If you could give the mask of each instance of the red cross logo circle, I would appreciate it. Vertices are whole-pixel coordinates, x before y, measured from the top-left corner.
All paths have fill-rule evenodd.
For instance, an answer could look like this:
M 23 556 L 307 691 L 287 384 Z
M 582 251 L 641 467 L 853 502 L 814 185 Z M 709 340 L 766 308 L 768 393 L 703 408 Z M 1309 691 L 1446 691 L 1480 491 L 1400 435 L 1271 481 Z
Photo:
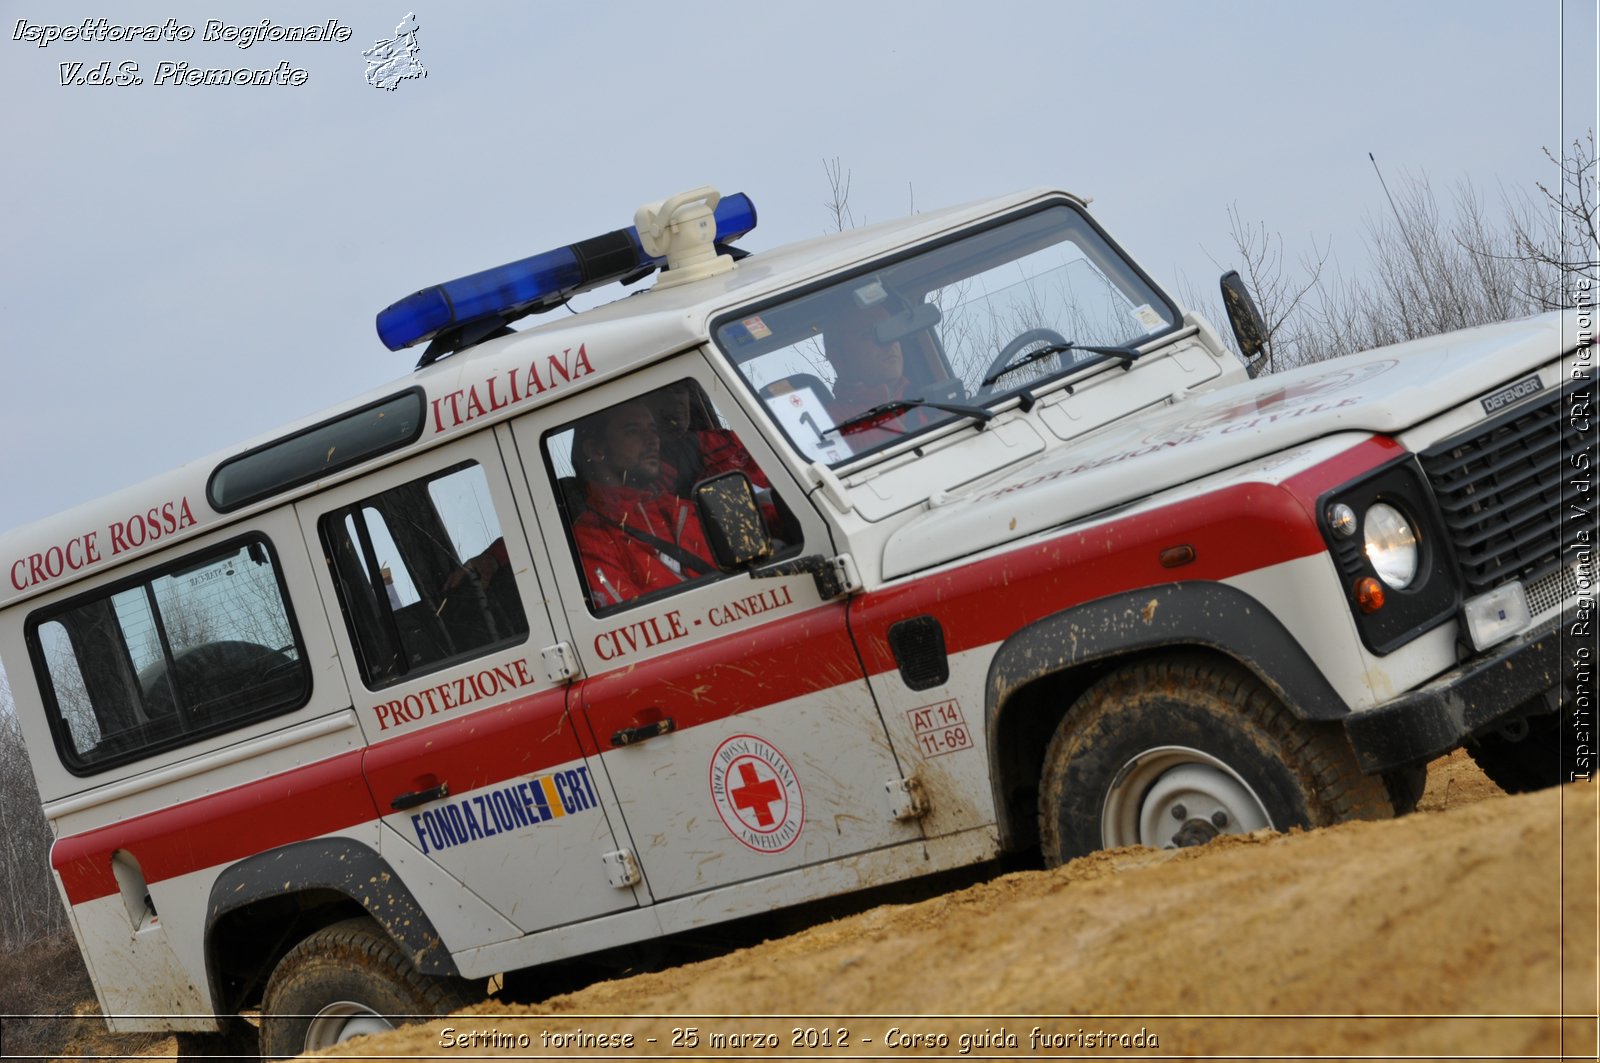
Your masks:
M 740 734 L 724 740 L 713 753 L 710 774 L 710 793 L 722 822 L 743 845 L 758 852 L 774 853 L 786 850 L 798 839 L 804 821 L 803 794 L 799 781 L 787 759 L 773 745 L 754 735 Z

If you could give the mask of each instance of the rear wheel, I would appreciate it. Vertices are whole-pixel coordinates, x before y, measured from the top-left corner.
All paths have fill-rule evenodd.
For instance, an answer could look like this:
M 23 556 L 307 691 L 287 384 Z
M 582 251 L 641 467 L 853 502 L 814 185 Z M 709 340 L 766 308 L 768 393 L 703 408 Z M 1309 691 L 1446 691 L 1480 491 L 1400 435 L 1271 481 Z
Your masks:
M 1387 818 L 1394 813 L 1381 778 L 1363 775 L 1339 728 L 1298 721 L 1258 680 L 1240 668 L 1204 659 L 1170 659 L 1136 665 L 1111 674 L 1092 687 L 1066 714 L 1047 749 L 1040 791 L 1040 838 L 1047 863 L 1057 864 L 1099 849 L 1135 845 L 1169 848 L 1203 843 L 1219 834 L 1320 826 L 1357 818 Z
M 324 928 L 305 939 L 281 960 L 269 980 L 262 1008 L 261 1053 L 267 1059 L 288 1058 L 326 1048 L 359 1035 L 384 1032 L 407 1022 L 444 1015 L 475 1002 L 479 996 L 465 980 L 423 975 L 371 919 L 355 918 Z

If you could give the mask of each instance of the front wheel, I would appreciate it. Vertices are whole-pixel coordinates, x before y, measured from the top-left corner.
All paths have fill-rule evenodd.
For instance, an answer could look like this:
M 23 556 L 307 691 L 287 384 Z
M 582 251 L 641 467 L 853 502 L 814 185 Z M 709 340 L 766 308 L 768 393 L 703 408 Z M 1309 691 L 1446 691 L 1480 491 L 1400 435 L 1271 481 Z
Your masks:
M 1103 678 L 1068 710 L 1047 749 L 1040 789 L 1040 832 L 1044 857 L 1051 866 L 1100 849 L 1134 845 L 1168 848 L 1202 843 L 1219 834 L 1321 826 L 1357 818 L 1388 818 L 1394 813 L 1381 778 L 1362 774 L 1340 730 L 1297 720 L 1256 678 L 1235 666 L 1199 659 L 1172 659 L 1131 666 Z
M 265 1059 L 289 1058 L 333 1046 L 358 1035 L 384 1032 L 406 1022 L 443 1015 L 474 1003 L 478 997 L 464 980 L 422 975 L 373 920 L 362 917 L 338 923 L 313 933 L 284 956 L 272 973 L 262 1006 L 261 1053 Z

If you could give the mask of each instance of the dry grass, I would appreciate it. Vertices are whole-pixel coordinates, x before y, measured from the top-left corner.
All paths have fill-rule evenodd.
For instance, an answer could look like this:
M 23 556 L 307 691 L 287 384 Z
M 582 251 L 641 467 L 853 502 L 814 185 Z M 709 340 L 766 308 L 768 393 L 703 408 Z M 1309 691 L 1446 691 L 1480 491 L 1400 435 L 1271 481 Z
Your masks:
M 145 1034 L 110 1035 L 94 1003 L 94 991 L 77 944 L 68 930 L 21 948 L 0 950 L 0 1015 L 4 1015 L 2 1049 L 7 1059 L 75 1059 L 87 1054 L 115 1053 L 130 1056 L 143 1054 L 164 1040 L 162 1035 Z

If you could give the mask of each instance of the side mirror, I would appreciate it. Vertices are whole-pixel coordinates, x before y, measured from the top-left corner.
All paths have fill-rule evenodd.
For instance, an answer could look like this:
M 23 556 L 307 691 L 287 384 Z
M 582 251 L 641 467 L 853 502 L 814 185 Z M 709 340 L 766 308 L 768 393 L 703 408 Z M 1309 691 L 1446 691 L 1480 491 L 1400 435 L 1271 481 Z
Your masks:
M 773 554 L 773 543 L 757 501 L 754 487 L 743 472 L 733 471 L 696 483 L 693 489 L 693 496 L 705 535 L 713 555 L 712 560 L 725 572 L 742 571 L 768 559 Z
M 1229 271 L 1220 277 L 1220 287 L 1223 301 L 1234 336 L 1245 359 L 1250 376 L 1255 378 L 1264 364 L 1260 360 L 1266 351 L 1268 332 L 1264 319 L 1252 296 L 1237 271 Z

